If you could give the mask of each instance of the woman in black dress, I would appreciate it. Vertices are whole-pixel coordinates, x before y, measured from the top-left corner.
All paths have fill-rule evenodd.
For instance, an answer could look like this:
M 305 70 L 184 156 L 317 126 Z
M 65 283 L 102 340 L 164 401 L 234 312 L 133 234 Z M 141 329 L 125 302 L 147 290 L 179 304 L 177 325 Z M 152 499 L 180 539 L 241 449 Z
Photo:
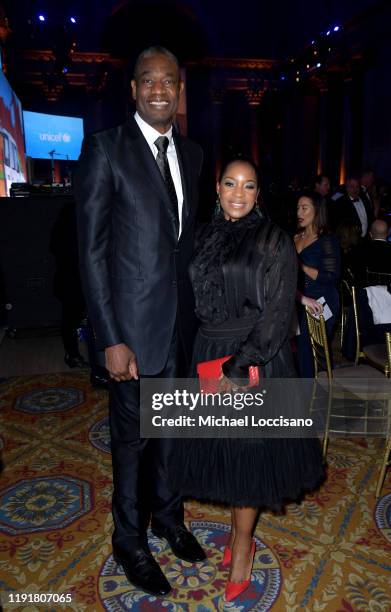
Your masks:
M 251 160 L 235 159 L 227 164 L 217 185 L 220 210 L 211 224 L 201 232 L 190 272 L 196 300 L 196 311 L 201 323 L 194 349 L 194 372 L 196 363 L 229 355 L 233 356 L 223 364 L 220 390 L 233 389 L 248 378 L 249 365 L 259 365 L 262 377 L 295 377 L 288 338 L 288 334 L 296 290 L 296 254 L 291 240 L 281 229 L 261 218 L 256 203 L 259 192 L 256 166 Z M 307 439 L 187 439 L 173 476 L 175 485 L 184 495 L 224 503 L 231 507 L 232 521 L 231 534 L 224 553 L 224 565 L 232 565 L 225 595 L 226 600 L 232 600 L 249 585 L 255 546 L 252 536 L 259 508 L 280 509 L 284 501 L 299 498 L 303 491 L 315 488 L 324 477 L 319 440 Z

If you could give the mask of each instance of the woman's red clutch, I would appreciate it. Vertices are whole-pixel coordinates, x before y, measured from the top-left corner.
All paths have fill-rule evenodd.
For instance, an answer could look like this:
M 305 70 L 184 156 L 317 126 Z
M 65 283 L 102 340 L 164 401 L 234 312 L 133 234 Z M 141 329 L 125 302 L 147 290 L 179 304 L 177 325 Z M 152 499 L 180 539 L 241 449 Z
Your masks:
M 219 379 L 222 373 L 222 365 L 225 361 L 229 360 L 231 355 L 213 360 L 197 363 L 197 373 L 199 378 L 201 390 L 206 393 L 216 393 L 219 387 Z M 249 380 L 248 387 L 259 386 L 259 368 L 256 366 L 249 366 Z

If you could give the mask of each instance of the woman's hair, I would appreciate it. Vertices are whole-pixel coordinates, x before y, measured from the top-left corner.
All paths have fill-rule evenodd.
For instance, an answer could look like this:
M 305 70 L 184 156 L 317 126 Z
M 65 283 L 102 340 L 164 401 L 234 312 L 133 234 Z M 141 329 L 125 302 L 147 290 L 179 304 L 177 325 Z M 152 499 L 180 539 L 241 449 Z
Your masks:
M 315 211 L 315 215 L 313 223 L 314 226 L 318 235 L 327 234 L 329 230 L 328 223 L 328 217 L 326 204 L 325 200 L 319 193 L 312 191 L 305 191 L 300 194 L 298 201 L 303 197 L 308 198 L 311 202 L 313 206 Z
M 226 159 L 222 165 L 219 175 L 218 180 L 219 184 L 220 183 L 229 165 L 238 162 L 245 163 L 251 166 L 255 173 L 257 182 L 259 187 L 259 171 L 257 166 L 253 159 L 249 157 L 239 154 L 238 154 Z

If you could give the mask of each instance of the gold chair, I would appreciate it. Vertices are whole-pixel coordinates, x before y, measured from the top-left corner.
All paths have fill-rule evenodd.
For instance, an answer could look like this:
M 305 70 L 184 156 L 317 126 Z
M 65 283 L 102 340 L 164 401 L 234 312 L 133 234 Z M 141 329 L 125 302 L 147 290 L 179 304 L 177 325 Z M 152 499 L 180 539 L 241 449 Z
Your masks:
M 369 345 L 361 346 L 361 337 L 359 321 L 359 313 L 357 295 L 357 291 L 354 285 L 349 285 L 349 282 L 343 281 L 345 287 L 352 299 L 352 303 L 354 318 L 356 344 L 355 365 L 358 365 L 360 359 L 364 359 L 373 367 L 381 371 L 385 376 L 390 377 L 391 373 L 390 367 L 387 355 L 386 343 L 378 343 Z M 381 273 L 372 273 L 376 275 Z
M 387 285 L 387 286 L 391 285 L 391 273 L 381 272 L 377 272 L 366 268 L 366 286 L 383 285 Z
M 323 442 L 323 455 L 326 456 L 329 437 L 330 433 L 349 435 L 349 432 L 339 426 L 333 425 L 334 421 L 338 423 L 349 421 L 356 424 L 365 423 L 363 428 L 354 430 L 354 435 L 361 435 L 365 436 L 369 435 L 368 423 L 380 424 L 380 430 L 371 431 L 372 435 L 386 435 L 386 447 L 376 490 L 376 498 L 380 495 L 389 459 L 391 448 L 390 430 L 391 426 L 391 384 L 380 371 L 366 364 L 336 368 L 332 368 L 324 316 L 315 317 L 306 307 L 306 313 L 315 371 L 315 384 L 320 384 L 322 391 L 328 393 L 327 404 L 327 412 Z M 346 411 L 346 401 L 353 402 L 354 407 L 363 407 L 363 414 L 357 414 L 355 410 Z M 389 361 L 391 367 L 391 334 L 387 335 Z M 376 388 L 368 390 L 368 379 L 377 379 Z M 376 402 L 375 409 L 371 408 L 371 402 Z M 316 399 L 315 386 L 312 399 Z M 377 405 L 381 402 L 380 414 Z M 374 416 L 370 414 L 371 410 L 375 412 Z M 342 405 L 336 402 L 342 401 Z
M 390 423 L 391 415 L 389 410 L 388 418 L 389 418 L 388 436 L 386 440 L 382 464 L 381 469 L 378 480 L 376 490 L 376 499 L 380 496 L 381 491 L 384 481 L 386 473 L 387 467 L 391 465 L 391 427 Z M 386 340 L 387 354 L 389 366 L 389 371 L 391 371 L 391 333 L 386 331 Z
M 340 325 L 340 350 L 342 350 L 343 343 L 344 337 L 347 321 L 348 314 L 348 310 L 351 305 L 351 296 L 350 286 L 354 285 L 354 278 L 351 269 L 347 267 L 344 273 L 344 278 L 340 282 L 339 287 L 340 305 L 340 312 L 341 316 Z M 346 299 L 348 295 L 350 299 Z

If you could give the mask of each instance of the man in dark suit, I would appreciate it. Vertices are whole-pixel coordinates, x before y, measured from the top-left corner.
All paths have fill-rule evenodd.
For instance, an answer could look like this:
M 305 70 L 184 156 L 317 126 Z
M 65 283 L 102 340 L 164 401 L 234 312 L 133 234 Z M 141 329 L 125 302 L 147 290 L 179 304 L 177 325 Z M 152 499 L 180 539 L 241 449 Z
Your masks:
M 378 219 L 373 222 L 370 228 L 369 234 L 371 239 L 370 241 L 358 246 L 354 252 L 353 260 L 354 264 L 353 270 L 355 281 L 360 285 L 365 285 L 367 282 L 367 270 L 371 272 L 386 273 L 391 274 L 391 244 L 387 242 L 388 232 L 388 224 L 383 220 Z
M 85 139 L 77 173 L 75 188 L 77 198 L 81 270 L 89 311 L 98 344 L 105 350 L 106 367 L 110 374 L 110 428 L 114 484 L 113 503 L 114 532 L 113 537 L 114 558 L 123 568 L 130 582 L 147 592 L 165 596 L 171 588 L 149 550 L 146 533 L 150 518 L 154 535 L 166 538 L 176 556 L 191 562 L 202 561 L 206 555 L 183 523 L 183 504 L 179 495 L 170 489 L 168 466 L 170 441 L 139 439 L 139 376 L 173 377 L 185 375 L 190 358 L 194 324 L 193 297 L 187 269 L 192 254 L 194 220 L 198 196 L 198 182 L 202 161 L 202 152 L 199 146 L 178 134 L 172 126 L 183 88 L 177 58 L 161 46 L 146 49 L 137 59 L 132 86 L 137 112 L 124 125 L 95 134 Z
M 336 229 L 340 224 L 349 225 L 357 228 L 359 235 L 363 238 L 367 236 L 369 228 L 374 218 L 373 210 L 370 202 L 366 196 L 360 188 L 360 181 L 355 177 L 348 177 L 345 184 L 345 192 L 339 197 L 333 196 L 333 203 L 330 209 L 330 218 L 333 229 Z

